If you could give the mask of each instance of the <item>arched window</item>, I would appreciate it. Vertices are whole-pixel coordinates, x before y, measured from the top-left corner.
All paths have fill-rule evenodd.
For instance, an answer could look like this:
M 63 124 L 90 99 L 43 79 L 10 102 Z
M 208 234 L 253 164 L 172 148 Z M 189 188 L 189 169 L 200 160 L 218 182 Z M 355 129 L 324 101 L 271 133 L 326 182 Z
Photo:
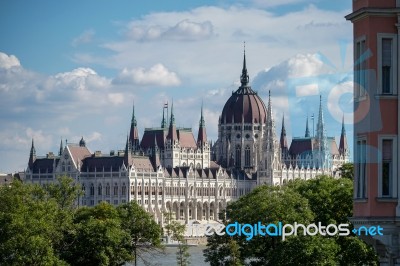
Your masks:
M 235 166 L 237 167 L 241 167 L 241 149 L 240 145 L 238 145 L 236 146 L 235 161 Z
M 106 196 L 109 196 L 110 194 L 110 186 L 108 182 L 106 185 Z
M 197 163 L 196 167 L 197 169 L 201 169 L 201 164 L 199 163 Z
M 102 195 L 102 187 L 101 182 L 98 186 L 98 195 Z
M 114 189 L 113 193 L 114 191 L 114 196 L 117 196 L 118 194 L 118 186 L 116 182 L 114 185 L 113 191 Z
M 93 196 L 94 196 L 94 186 L 92 182 L 90 189 L 90 195 Z
M 248 146 L 246 146 L 245 151 L 245 166 L 249 167 L 250 165 L 250 147 Z
M 85 184 L 82 184 L 82 190 L 83 196 L 86 196 L 86 189 Z
M 122 188 L 122 193 L 121 191 L 122 196 L 125 196 L 126 194 L 126 187 L 125 183 L 123 183 Z

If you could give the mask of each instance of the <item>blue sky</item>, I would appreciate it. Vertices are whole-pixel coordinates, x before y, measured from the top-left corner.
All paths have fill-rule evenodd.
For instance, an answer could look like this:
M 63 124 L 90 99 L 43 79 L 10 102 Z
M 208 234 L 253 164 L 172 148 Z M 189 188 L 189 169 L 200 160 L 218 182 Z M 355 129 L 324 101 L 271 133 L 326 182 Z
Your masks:
M 266 103 L 266 94 L 271 90 L 277 133 L 280 134 L 281 120 L 284 113 L 289 137 L 304 135 L 306 116 L 318 111 L 318 95 L 322 93 L 328 136 L 340 137 L 340 119 L 345 112 L 347 135 L 352 135 L 351 117 L 352 25 L 343 18 L 351 10 L 351 1 L 305 0 L 147 1 L 17 1 L 1 1 L 0 8 L 0 102 L 0 172 L 20 171 L 26 168 L 31 138 L 35 139 L 37 154 L 44 155 L 50 151 L 56 152 L 61 139 L 76 143 L 83 135 L 90 149 L 106 152 L 123 148 L 129 126 L 132 104 L 134 100 L 140 133 L 147 127 L 159 126 L 163 103 L 174 101 L 177 125 L 193 128 L 196 136 L 201 104 L 203 100 L 208 136 L 216 141 L 218 118 L 226 101 L 238 85 L 243 57 L 243 41 L 246 41 L 246 55 L 251 84 Z

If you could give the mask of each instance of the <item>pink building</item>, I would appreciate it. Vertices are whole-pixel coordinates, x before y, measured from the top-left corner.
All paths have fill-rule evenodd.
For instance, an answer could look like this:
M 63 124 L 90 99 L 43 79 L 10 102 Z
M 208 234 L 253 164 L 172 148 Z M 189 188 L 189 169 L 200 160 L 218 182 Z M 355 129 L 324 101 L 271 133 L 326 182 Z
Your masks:
M 381 265 L 400 265 L 400 207 L 399 152 L 399 99 L 398 95 L 400 66 L 398 66 L 400 51 L 399 41 L 400 19 L 400 0 L 353 0 L 353 12 L 345 17 L 354 24 L 353 36 L 354 40 L 354 118 L 355 168 L 353 219 L 354 228 L 379 226 L 383 228 L 383 235 L 361 234 L 362 238 L 374 246 L 380 257 Z

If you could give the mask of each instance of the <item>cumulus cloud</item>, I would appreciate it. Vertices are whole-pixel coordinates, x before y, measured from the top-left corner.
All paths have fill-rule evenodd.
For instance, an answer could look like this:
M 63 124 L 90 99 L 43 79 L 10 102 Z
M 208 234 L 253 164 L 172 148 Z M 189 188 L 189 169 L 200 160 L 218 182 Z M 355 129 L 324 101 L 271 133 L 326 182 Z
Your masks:
M 127 35 L 131 38 L 135 40 L 146 41 L 165 40 L 184 41 L 196 41 L 209 38 L 213 36 L 213 24 L 209 21 L 199 22 L 195 22 L 188 19 L 185 19 L 170 27 L 161 26 L 166 24 L 154 25 L 141 25 L 138 23 L 133 22 L 129 27 Z
M 16 57 L 13 55 L 8 55 L 4 53 L 0 52 L 0 68 L 8 69 L 14 67 L 18 67 L 20 66 L 20 62 L 17 57 Z
M 75 38 L 73 40 L 71 44 L 75 47 L 81 44 L 83 44 L 90 43 L 92 40 L 95 34 L 95 31 L 91 29 L 84 31 L 82 34 Z
M 116 84 L 132 84 L 145 85 L 168 86 L 177 86 L 181 84 L 180 80 L 176 73 L 168 70 L 164 65 L 160 64 L 156 64 L 147 70 L 143 68 L 130 69 L 124 68 L 117 78 L 112 81 Z

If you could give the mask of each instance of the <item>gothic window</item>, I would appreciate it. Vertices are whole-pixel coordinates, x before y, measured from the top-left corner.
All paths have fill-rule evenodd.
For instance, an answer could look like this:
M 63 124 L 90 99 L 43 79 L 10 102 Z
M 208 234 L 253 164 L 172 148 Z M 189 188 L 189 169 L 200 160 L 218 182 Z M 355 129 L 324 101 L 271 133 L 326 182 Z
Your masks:
M 114 185 L 113 191 L 114 189 L 114 196 L 117 196 L 118 194 L 118 186 L 116 182 Z
M 246 146 L 245 151 L 245 166 L 249 167 L 250 165 L 250 147 L 248 146 Z
M 106 196 L 109 196 L 110 194 L 110 186 L 108 182 L 106 185 Z
M 93 196 L 94 194 L 94 186 L 92 182 L 90 189 L 90 195 Z
M 102 187 L 101 182 L 98 186 L 98 195 L 102 195 Z
M 197 169 L 201 169 L 201 164 L 199 163 L 197 163 L 196 167 Z
M 235 159 L 235 165 L 236 167 L 240 167 L 241 165 L 241 149 L 240 145 L 238 145 L 236 146 Z
M 86 189 L 85 184 L 82 184 L 82 188 L 83 196 L 87 195 L 86 194 Z
M 122 188 L 122 193 L 121 191 L 122 196 L 125 196 L 126 194 L 126 187 L 125 183 L 123 183 Z

